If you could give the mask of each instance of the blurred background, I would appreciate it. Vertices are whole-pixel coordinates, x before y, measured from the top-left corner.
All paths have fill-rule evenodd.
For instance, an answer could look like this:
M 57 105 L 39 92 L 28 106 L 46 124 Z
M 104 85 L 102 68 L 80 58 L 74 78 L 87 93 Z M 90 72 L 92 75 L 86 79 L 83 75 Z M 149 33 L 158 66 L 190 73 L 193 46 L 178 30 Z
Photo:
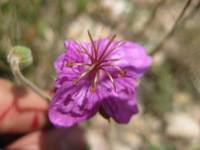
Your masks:
M 140 107 L 140 113 L 132 118 L 129 124 L 125 125 L 120 125 L 113 123 L 109 123 L 98 115 L 88 122 L 81 125 L 84 130 L 89 149 L 94 150 L 196 150 L 200 150 L 200 44 L 200 0 L 113 0 L 12 0 L 0 0 L 0 78 L 5 78 L 14 81 L 10 68 L 6 59 L 9 45 L 23 45 L 31 48 L 35 62 L 29 67 L 23 70 L 24 75 L 43 89 L 52 89 L 55 73 L 53 66 L 53 62 L 58 55 L 64 50 L 63 41 L 66 39 L 73 39 L 83 41 L 88 40 L 87 29 L 91 32 L 95 38 L 117 34 L 118 38 L 134 41 L 143 44 L 147 51 L 152 55 L 153 63 L 150 69 L 140 83 L 138 90 L 138 99 Z

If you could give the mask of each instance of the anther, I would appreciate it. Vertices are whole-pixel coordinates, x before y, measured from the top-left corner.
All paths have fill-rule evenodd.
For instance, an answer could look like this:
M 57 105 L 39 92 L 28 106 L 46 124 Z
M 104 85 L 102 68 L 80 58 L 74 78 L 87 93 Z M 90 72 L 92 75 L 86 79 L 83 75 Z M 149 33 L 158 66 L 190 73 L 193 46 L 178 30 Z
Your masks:
M 127 73 L 127 72 L 123 70 L 123 72 L 120 72 L 118 75 L 118 77 L 125 77 Z
M 68 60 L 65 65 L 67 67 L 72 67 L 74 63 L 73 61 L 69 60 Z
M 96 91 L 97 90 L 95 85 L 92 85 L 90 89 L 91 91 L 91 92 L 95 93 Z

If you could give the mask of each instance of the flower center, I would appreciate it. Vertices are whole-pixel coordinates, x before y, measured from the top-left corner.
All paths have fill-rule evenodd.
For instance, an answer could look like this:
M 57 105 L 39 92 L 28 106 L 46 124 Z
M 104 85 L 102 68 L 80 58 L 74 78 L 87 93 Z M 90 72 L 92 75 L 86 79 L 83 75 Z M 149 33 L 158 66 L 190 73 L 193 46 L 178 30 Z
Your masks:
M 76 49 L 77 51 L 87 55 L 90 60 L 90 64 L 84 63 L 74 63 L 70 61 L 69 61 L 65 64 L 69 67 L 71 67 L 75 65 L 78 66 L 83 66 L 87 69 L 80 74 L 78 78 L 73 81 L 73 85 L 77 85 L 80 80 L 86 77 L 88 77 L 91 81 L 91 88 L 90 88 L 92 92 L 96 92 L 97 88 L 97 83 L 100 77 L 101 72 L 102 73 L 106 75 L 112 83 L 113 85 L 113 87 L 116 91 L 116 88 L 113 76 L 111 74 L 106 68 L 108 67 L 112 67 L 118 71 L 118 77 L 123 77 L 126 75 L 126 71 L 121 68 L 118 66 L 113 64 L 114 61 L 118 61 L 120 59 L 108 59 L 108 56 L 110 56 L 112 52 L 122 45 L 124 43 L 120 42 L 116 42 L 114 45 L 113 42 L 116 37 L 116 35 L 112 36 L 108 42 L 105 47 L 100 54 L 100 52 L 101 38 L 95 45 L 95 43 L 89 31 L 88 30 L 88 35 L 90 39 L 91 43 L 91 52 L 81 44 L 77 43 L 80 47 L 82 49 Z

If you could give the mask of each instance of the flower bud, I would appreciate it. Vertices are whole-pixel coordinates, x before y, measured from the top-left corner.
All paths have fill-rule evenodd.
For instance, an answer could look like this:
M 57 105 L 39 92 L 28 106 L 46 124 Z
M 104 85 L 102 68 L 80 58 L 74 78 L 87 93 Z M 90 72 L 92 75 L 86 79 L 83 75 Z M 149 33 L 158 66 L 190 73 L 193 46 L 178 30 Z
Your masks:
M 19 63 L 19 67 L 22 69 L 32 64 L 33 60 L 32 54 L 30 49 L 26 47 L 22 46 L 16 46 L 12 47 L 9 53 L 7 58 L 9 62 L 14 58 L 17 59 Z

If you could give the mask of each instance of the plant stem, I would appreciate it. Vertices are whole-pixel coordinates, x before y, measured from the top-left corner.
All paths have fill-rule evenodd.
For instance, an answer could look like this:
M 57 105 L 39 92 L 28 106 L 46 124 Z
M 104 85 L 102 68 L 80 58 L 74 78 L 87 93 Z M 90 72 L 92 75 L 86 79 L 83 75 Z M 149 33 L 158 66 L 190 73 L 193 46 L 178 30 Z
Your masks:
M 42 90 L 29 80 L 23 76 L 23 75 L 20 70 L 19 65 L 19 60 L 14 56 L 10 56 L 9 62 L 11 66 L 12 72 L 18 84 L 21 84 L 25 86 L 25 87 L 29 87 L 31 89 L 38 95 L 42 98 L 49 102 L 51 98 L 51 97 L 45 94 L 44 93 Z

